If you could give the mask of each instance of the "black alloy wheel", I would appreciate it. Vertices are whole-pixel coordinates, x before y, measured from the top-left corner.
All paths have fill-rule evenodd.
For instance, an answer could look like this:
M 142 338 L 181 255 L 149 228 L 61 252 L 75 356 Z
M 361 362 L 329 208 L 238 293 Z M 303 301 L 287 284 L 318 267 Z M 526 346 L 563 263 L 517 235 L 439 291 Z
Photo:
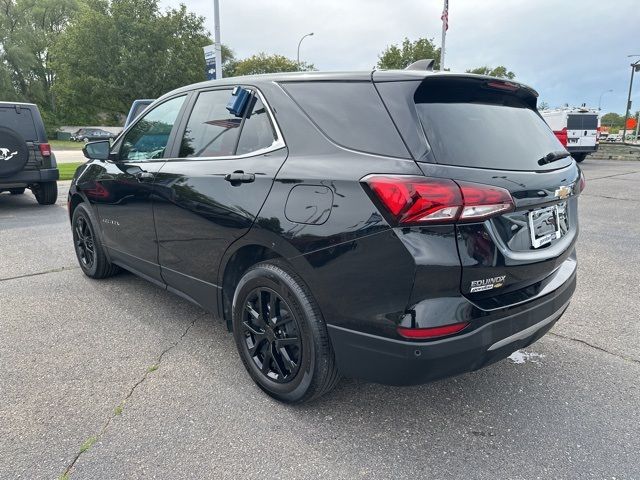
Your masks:
M 78 216 L 74 224 L 73 235 L 77 254 L 82 266 L 86 269 L 91 269 L 94 264 L 96 256 L 94 235 L 91 227 L 84 216 Z
M 242 333 L 247 354 L 251 358 L 262 374 L 270 380 L 280 383 L 287 383 L 295 377 L 299 370 L 303 347 L 298 322 L 293 312 L 284 299 L 273 290 L 264 287 L 253 290 L 249 295 L 246 301 L 242 329 Z
M 232 328 L 235 342 L 241 359 L 250 376 L 261 389 L 277 400 L 288 403 L 303 403 L 319 397 L 332 389 L 340 379 L 326 325 L 319 308 L 306 284 L 286 262 L 274 259 L 251 266 L 236 285 L 232 307 Z

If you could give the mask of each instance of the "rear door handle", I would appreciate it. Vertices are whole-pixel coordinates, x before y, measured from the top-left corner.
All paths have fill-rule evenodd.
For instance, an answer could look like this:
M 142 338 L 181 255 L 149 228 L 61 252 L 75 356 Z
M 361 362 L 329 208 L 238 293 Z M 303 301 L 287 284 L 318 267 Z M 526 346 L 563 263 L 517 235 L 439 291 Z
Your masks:
M 255 174 L 249 173 L 245 173 L 242 171 L 236 171 L 225 175 L 224 179 L 232 184 L 232 185 L 237 186 L 243 183 L 251 183 L 255 181 Z

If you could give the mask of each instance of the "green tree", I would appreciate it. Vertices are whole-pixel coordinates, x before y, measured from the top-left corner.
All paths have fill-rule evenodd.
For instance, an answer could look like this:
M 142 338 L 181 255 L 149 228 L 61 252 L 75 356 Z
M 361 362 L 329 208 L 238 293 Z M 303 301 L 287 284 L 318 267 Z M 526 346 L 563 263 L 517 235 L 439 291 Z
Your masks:
M 203 80 L 205 67 L 202 47 L 210 43 L 204 27 L 204 19 L 187 11 L 184 5 L 161 12 L 158 0 L 88 0 L 57 42 L 54 51 L 55 66 L 58 76 L 54 89 L 65 112 L 65 120 L 74 123 L 91 123 L 102 113 L 102 121 L 117 122 L 120 116 L 127 112 L 133 100 L 137 98 L 155 98 L 177 87 Z
M 283 72 L 306 71 L 314 70 L 314 66 L 303 62 L 299 64 L 295 61 L 284 56 L 275 54 L 270 56 L 263 52 L 242 60 L 237 60 L 230 63 L 225 71 L 225 76 L 234 76 L 273 73 Z
M 436 48 L 433 39 L 422 38 L 412 41 L 405 37 L 401 45 L 393 45 L 389 46 L 379 55 L 379 59 L 377 65 L 379 69 L 403 69 L 416 61 L 424 59 L 435 59 L 434 69 L 438 69 L 440 62 L 440 48 Z
M 37 103 L 46 117 L 55 109 L 56 103 L 51 90 L 56 78 L 55 72 L 52 66 L 52 49 L 64 30 L 78 10 L 79 5 L 77 0 L 1 0 L 0 5 L 0 95 L 3 100 L 24 100 Z
M 546 110 L 550 108 L 548 103 L 544 101 L 540 100 L 538 103 L 537 109 L 540 110 Z
M 624 115 L 620 115 L 613 112 L 602 115 L 601 120 L 601 125 L 604 126 L 616 128 L 623 128 L 624 124 Z
M 514 72 L 507 70 L 507 68 L 503 66 L 498 66 L 493 68 L 486 66 L 471 69 L 466 71 L 468 73 L 497 77 L 499 78 L 514 79 L 516 75 Z

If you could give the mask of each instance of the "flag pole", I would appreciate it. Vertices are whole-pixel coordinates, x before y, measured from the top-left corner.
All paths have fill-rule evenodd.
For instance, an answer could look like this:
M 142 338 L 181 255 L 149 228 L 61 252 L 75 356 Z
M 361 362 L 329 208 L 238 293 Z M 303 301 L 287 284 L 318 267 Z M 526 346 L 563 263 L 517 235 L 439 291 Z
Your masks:
M 441 17 L 442 23 L 442 35 L 441 46 L 440 67 L 440 71 L 444 71 L 445 67 L 445 50 L 446 36 L 446 32 L 448 28 L 448 0 L 444 0 L 444 7 L 443 12 Z

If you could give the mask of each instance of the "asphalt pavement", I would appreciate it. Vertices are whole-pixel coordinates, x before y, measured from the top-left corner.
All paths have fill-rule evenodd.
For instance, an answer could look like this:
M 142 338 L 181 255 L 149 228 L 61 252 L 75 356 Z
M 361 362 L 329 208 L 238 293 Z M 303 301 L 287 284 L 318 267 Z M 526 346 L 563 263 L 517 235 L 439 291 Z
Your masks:
M 588 182 L 580 204 L 579 284 L 568 311 L 549 334 L 528 349 L 480 371 L 417 387 L 393 388 L 344 378 L 334 392 L 306 406 L 286 406 L 270 399 L 253 384 L 237 356 L 232 337 L 217 319 L 179 298 L 127 273 L 107 280 L 91 281 L 77 268 L 66 211 L 65 182 L 57 206 L 39 207 L 30 193 L 22 196 L 0 195 L 0 479 L 56 479 L 66 472 L 71 479 L 263 478 L 324 479 L 388 478 L 543 479 L 640 479 L 640 162 L 589 161 L 582 163 Z

